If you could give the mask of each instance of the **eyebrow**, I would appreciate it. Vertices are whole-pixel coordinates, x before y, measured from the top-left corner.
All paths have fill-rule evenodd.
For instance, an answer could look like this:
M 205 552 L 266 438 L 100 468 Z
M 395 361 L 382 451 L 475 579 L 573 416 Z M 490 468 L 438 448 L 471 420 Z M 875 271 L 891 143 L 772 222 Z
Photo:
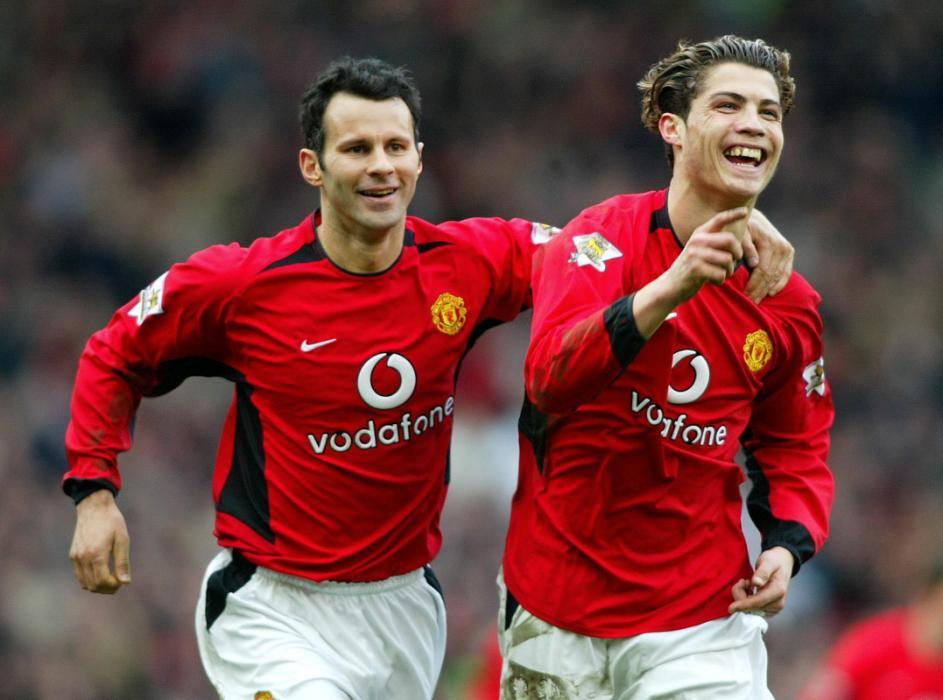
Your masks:
M 720 91 L 710 95 L 711 100 L 722 97 L 725 97 L 741 103 L 747 101 L 746 97 L 736 92 L 724 91 Z M 769 99 L 764 99 L 760 101 L 760 105 L 774 105 L 778 107 L 781 107 L 779 100 Z
M 336 143 L 338 146 L 356 143 L 373 143 L 373 134 L 368 135 L 356 134 L 351 134 L 340 137 Z M 385 133 L 381 135 L 383 141 L 410 141 L 412 134 L 400 133 Z

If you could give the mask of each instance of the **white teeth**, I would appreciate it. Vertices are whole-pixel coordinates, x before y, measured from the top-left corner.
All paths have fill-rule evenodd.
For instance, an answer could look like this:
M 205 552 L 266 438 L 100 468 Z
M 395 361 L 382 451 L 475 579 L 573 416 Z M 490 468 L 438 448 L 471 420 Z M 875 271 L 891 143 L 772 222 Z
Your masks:
M 380 196 L 380 197 L 388 195 L 394 192 L 393 188 L 386 190 L 375 190 L 363 192 L 369 196 Z
M 725 155 L 735 157 L 743 157 L 750 158 L 758 162 L 762 159 L 762 151 L 758 148 L 754 148 L 739 146 L 735 146 L 725 150 Z

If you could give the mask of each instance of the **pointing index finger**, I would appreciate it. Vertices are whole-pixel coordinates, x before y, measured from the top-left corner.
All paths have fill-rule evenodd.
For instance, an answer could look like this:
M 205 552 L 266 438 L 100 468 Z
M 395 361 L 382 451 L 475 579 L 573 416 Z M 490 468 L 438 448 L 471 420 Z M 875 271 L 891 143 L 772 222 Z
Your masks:
M 718 232 L 723 230 L 725 226 L 746 217 L 749 213 L 747 207 L 740 207 L 723 211 L 716 214 L 703 225 L 703 230 L 710 232 Z

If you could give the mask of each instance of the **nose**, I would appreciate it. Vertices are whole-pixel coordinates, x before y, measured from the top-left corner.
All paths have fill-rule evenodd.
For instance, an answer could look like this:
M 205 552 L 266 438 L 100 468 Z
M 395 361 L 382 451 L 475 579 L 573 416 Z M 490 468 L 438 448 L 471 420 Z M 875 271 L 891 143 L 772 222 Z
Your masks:
M 393 172 L 394 169 L 391 161 L 383 148 L 374 148 L 371 154 L 367 169 L 370 174 L 385 175 Z
M 762 135 L 766 133 L 766 125 L 761 117 L 757 108 L 753 105 L 749 105 L 739 111 L 736 126 L 738 132 L 745 133 L 752 135 Z

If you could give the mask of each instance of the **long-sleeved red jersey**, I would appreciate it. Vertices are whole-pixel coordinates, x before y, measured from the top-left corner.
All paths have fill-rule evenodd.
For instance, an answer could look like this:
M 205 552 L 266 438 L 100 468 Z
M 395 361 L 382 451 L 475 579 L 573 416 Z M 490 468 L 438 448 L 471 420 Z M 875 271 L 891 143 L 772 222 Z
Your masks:
M 91 337 L 80 361 L 66 442 L 70 468 L 63 487 L 76 498 L 98 487 L 120 489 L 117 454 L 131 446 L 131 421 L 141 397 L 161 395 L 192 375 L 225 377 L 235 384 L 234 397 L 222 432 L 213 479 L 218 544 L 240 550 L 252 563 L 315 580 L 371 581 L 406 572 L 430 562 L 440 547 L 439 517 L 446 492 L 454 390 L 459 362 L 481 331 L 514 317 L 530 303 L 530 272 L 534 243 L 545 241 L 549 228 L 523 220 L 475 219 L 436 225 L 408 216 L 403 253 L 388 270 L 372 275 L 351 274 L 333 265 L 317 240 L 314 217 L 247 248 L 236 245 L 211 247 L 174 266 L 114 315 L 108 326 Z
M 726 615 L 735 581 L 753 575 L 741 526 L 740 485 L 744 477 L 734 459 L 742 442 L 753 486 L 747 506 L 762 535 L 764 549 L 780 544 L 795 554 L 797 565 L 819 550 L 826 537 L 834 483 L 826 462 L 834 406 L 824 375 L 818 294 L 796 273 L 782 292 L 758 305 L 742 293 L 749 275 L 743 267 L 723 285 L 707 285 L 675 310 L 646 343 L 635 329 L 630 294 L 665 272 L 682 250 L 668 220 L 665 191 L 615 197 L 584 211 L 554 241 L 536 254 L 533 283 L 535 303 L 531 342 L 526 361 L 527 400 L 521 418 L 520 480 L 513 504 L 503 570 L 508 590 L 524 608 L 554 625 L 590 636 L 619 637 L 691 626 Z

